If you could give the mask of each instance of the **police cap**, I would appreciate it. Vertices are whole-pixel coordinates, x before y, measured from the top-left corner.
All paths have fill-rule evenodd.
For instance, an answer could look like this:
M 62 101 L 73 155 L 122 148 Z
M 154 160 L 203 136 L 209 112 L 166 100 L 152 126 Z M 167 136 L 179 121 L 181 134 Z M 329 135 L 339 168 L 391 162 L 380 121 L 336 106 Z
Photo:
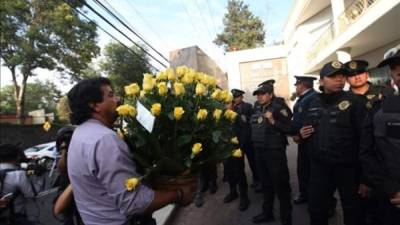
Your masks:
M 298 84 L 303 83 L 310 84 L 308 85 L 313 86 L 313 81 L 317 79 L 316 78 L 311 76 L 295 76 L 296 80 L 296 83 L 294 85 L 296 86 Z
M 237 89 L 232 89 L 231 92 L 234 98 L 236 98 L 242 96 L 245 92 L 241 90 Z
M 378 64 L 378 67 L 383 67 L 387 65 L 392 66 L 396 65 L 400 65 L 400 44 L 395 47 L 388 50 L 384 55 L 384 60 Z
M 363 73 L 367 71 L 367 68 L 369 64 L 367 61 L 363 60 L 352 60 L 344 64 L 345 70 L 345 75 L 348 76 L 354 76 Z
M 273 87 L 274 86 L 275 80 L 274 79 L 271 79 L 267 80 L 259 84 L 258 87 L 260 87 L 267 84 Z
M 263 94 L 268 93 L 270 94 L 273 93 L 274 88 L 272 88 L 274 87 L 268 84 L 264 84 L 264 85 L 258 87 L 253 93 L 253 95 Z
M 320 72 L 320 78 L 322 79 L 323 77 L 332 76 L 339 74 L 344 74 L 345 70 L 344 71 L 344 67 L 342 63 L 338 61 L 331 61 L 333 62 L 329 62 L 324 65 Z

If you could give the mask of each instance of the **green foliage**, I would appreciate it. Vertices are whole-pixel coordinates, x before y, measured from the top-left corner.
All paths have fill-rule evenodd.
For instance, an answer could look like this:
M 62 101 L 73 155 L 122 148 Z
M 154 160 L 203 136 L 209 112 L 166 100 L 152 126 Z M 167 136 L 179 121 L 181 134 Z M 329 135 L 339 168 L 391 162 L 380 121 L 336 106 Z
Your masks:
M 69 125 L 70 121 L 69 117 L 71 112 L 68 104 L 68 100 L 67 96 L 64 96 L 60 98 L 58 103 L 56 107 L 58 119 L 62 122 L 63 122 Z
M 3 60 L 3 65 L 9 68 L 11 72 L 15 92 L 17 116 L 22 115 L 23 111 L 25 92 L 25 85 L 29 77 L 35 75 L 33 71 L 37 68 L 42 68 L 50 70 L 56 70 L 64 76 L 70 75 L 73 80 L 79 80 L 81 71 L 85 69 L 92 58 L 97 56 L 100 50 L 96 43 L 97 34 L 95 24 L 82 20 L 73 10 L 68 4 L 61 0 L 3 0 L 0 5 L 0 32 L 1 30 L 0 42 L 1 57 Z M 69 1 L 76 8 L 82 7 L 82 1 Z M 17 77 L 22 77 L 22 82 L 17 82 Z
M 243 4 L 243 1 L 239 0 L 229 0 L 227 7 L 228 11 L 225 15 L 223 21 L 224 26 L 224 30 L 222 33 L 218 34 L 214 42 L 216 44 L 223 47 L 227 51 L 231 51 L 240 50 L 258 47 L 263 46 L 265 42 L 264 40 L 265 36 L 264 25 L 261 20 L 261 19 L 253 15 L 249 9 L 248 5 Z
M 26 104 L 25 102 L 26 112 L 27 112 L 39 109 L 45 109 L 46 114 L 47 113 L 56 111 L 56 106 L 61 96 L 61 91 L 57 89 L 56 85 L 49 81 L 43 81 L 37 80 L 33 83 L 27 83 L 26 94 Z M 0 97 L 1 113 L 6 114 L 14 114 L 16 110 L 15 98 L 13 97 L 14 89 L 14 85 L 7 85 L 2 88 Z
M 136 83 L 141 84 L 142 79 L 144 73 L 150 72 L 150 69 L 146 63 L 148 59 L 145 54 L 142 50 L 135 46 L 131 46 L 131 51 L 122 45 L 118 43 L 109 43 L 105 48 L 103 53 L 105 58 L 100 64 L 101 69 L 113 83 L 116 91 L 119 95 L 123 95 L 123 87 L 132 83 Z M 133 53 L 135 51 L 136 55 Z

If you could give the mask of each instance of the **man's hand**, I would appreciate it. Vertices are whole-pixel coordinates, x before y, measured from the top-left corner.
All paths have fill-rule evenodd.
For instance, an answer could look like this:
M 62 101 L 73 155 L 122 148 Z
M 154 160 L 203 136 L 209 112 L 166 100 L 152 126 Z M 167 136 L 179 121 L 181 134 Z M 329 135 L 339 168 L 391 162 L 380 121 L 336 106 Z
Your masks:
M 273 125 L 274 125 L 275 121 L 273 117 L 272 112 L 268 111 L 264 114 L 264 115 L 266 119 L 267 117 L 267 119 L 269 122 L 270 123 Z
M 400 205 L 400 191 L 396 193 L 393 197 L 393 198 L 390 199 L 391 203 L 395 205 Z
M 300 129 L 300 134 L 301 138 L 305 139 L 311 136 L 311 135 L 314 131 L 314 128 L 310 125 L 306 126 L 305 126 Z
M 10 201 L 9 199 L 0 199 L 0 209 L 3 208 L 7 207 L 7 206 Z
M 371 191 L 369 187 L 368 186 L 364 184 L 360 184 L 358 192 L 362 198 L 369 198 L 370 196 L 370 191 Z
M 296 136 L 292 136 L 293 141 L 298 144 L 300 143 L 302 139 L 301 138 L 299 135 L 294 135 Z
M 177 203 L 181 206 L 186 206 L 192 203 L 195 197 L 197 188 L 197 181 L 195 178 L 194 180 L 188 183 L 181 186 L 177 192 L 181 192 L 179 193 L 183 195 L 178 197 L 180 197 L 180 198 Z

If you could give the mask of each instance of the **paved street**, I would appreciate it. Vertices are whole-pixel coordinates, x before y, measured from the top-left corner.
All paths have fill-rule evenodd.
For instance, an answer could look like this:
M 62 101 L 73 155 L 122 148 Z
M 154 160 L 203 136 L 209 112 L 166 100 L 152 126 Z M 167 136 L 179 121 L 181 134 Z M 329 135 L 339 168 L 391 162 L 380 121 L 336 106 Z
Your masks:
M 223 201 L 224 196 L 228 193 L 228 187 L 227 183 L 222 183 L 222 165 L 219 169 L 219 188 L 217 193 L 213 195 L 207 193 L 205 197 L 205 203 L 202 208 L 196 208 L 193 204 L 185 208 L 178 208 L 168 221 L 167 225 L 247 225 L 252 224 L 251 218 L 261 212 L 262 198 L 263 198 L 262 194 L 254 193 L 253 189 L 249 189 L 249 197 L 251 201 L 251 204 L 248 210 L 244 212 L 238 211 L 238 199 L 228 204 L 224 204 Z M 289 164 L 292 192 L 292 196 L 296 196 L 298 192 L 298 188 L 296 170 L 297 146 L 292 143 L 287 150 Z M 293 225 L 308 225 L 309 223 L 307 204 L 301 205 L 293 205 Z M 342 225 L 341 211 L 338 204 L 337 214 L 330 220 L 330 225 Z M 270 225 L 279 225 L 279 204 L 277 198 L 274 210 L 276 221 L 272 223 L 267 223 Z M 247 165 L 246 170 L 248 175 L 251 174 Z

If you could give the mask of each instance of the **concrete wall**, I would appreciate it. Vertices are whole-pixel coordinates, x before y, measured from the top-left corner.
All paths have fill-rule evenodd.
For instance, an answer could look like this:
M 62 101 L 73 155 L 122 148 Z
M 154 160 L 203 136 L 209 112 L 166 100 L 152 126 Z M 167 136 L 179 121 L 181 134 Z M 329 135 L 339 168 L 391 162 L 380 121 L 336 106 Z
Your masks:
M 206 53 L 196 46 L 180 49 L 170 52 L 170 65 L 173 69 L 179 66 L 185 65 L 194 69 L 201 72 L 214 76 L 217 80 L 217 84 L 222 88 L 228 88 L 228 81 L 227 76 L 213 60 Z
M 365 54 L 357 56 L 353 56 L 353 59 L 360 59 L 368 61 L 370 63 L 369 67 L 375 67 L 383 60 L 383 56 L 387 50 L 396 46 L 399 44 L 400 44 L 400 39 L 396 41 L 391 43 L 377 48 Z

